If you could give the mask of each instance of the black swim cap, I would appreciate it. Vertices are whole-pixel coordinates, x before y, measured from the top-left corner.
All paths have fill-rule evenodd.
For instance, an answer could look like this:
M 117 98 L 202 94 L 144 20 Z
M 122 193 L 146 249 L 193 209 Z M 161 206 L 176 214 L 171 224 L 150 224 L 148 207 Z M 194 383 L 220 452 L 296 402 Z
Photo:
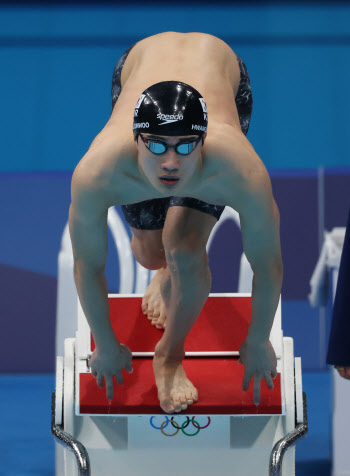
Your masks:
M 207 130 L 208 118 L 207 107 L 204 99 L 196 89 L 185 83 L 177 81 L 164 81 L 155 84 L 146 89 L 140 96 L 137 102 L 134 112 L 133 133 L 136 141 L 139 133 L 151 133 L 156 135 L 173 136 L 198 135 L 202 136 Z

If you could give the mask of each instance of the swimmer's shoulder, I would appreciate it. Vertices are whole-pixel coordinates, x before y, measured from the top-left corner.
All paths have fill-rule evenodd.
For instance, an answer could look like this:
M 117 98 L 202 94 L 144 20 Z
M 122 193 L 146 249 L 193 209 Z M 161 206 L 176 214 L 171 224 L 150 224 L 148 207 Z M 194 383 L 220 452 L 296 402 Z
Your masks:
M 137 150 L 136 146 L 128 137 L 123 139 L 123 134 L 120 133 L 116 134 L 115 129 L 109 125 L 104 128 L 95 138 L 87 151 L 75 168 L 74 175 L 79 178 L 73 182 L 77 184 L 82 183 L 87 184 L 98 193 L 105 202 L 108 207 L 121 204 L 123 202 L 125 189 L 127 185 L 128 176 L 132 175 L 133 164 L 137 161 Z
M 266 169 L 262 161 L 245 135 L 235 127 L 221 124 L 220 128 L 216 130 L 214 134 L 208 134 L 205 152 L 205 158 L 208 164 L 209 171 L 216 171 L 214 188 L 216 196 L 222 205 L 228 205 L 238 211 L 247 192 L 252 192 L 258 185 L 261 175 L 266 174 Z

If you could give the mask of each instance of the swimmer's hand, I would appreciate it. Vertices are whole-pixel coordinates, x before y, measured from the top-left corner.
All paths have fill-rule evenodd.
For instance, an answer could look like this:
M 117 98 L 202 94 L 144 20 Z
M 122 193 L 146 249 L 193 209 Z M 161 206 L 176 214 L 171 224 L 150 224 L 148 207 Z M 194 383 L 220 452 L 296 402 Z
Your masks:
M 113 374 L 117 382 L 121 386 L 124 382 L 122 371 L 123 367 L 129 373 L 133 373 L 132 364 L 132 354 L 130 350 L 126 345 L 118 343 L 110 343 L 101 349 L 96 347 L 89 360 L 89 367 L 90 365 L 92 375 L 96 378 L 97 384 L 100 388 L 103 388 L 103 376 L 106 384 L 106 393 L 108 401 L 113 399 Z
M 240 358 L 237 363 L 243 364 L 245 371 L 242 386 L 242 391 L 247 391 L 252 377 L 254 378 L 253 395 L 255 405 L 259 407 L 260 401 L 260 387 L 261 379 L 264 378 L 270 391 L 274 388 L 273 380 L 277 375 L 277 360 L 276 355 L 270 340 L 266 341 L 262 341 L 251 339 L 247 337 L 240 347 L 239 352 Z

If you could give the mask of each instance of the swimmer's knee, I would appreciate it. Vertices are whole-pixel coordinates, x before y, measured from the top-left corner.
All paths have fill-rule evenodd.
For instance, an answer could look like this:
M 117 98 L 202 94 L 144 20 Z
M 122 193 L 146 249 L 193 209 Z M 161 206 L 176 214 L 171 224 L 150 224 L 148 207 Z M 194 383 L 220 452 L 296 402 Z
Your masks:
M 138 239 L 133 235 L 131 243 L 131 247 L 133 252 L 136 259 L 141 265 L 147 269 L 152 270 L 156 270 L 167 267 L 167 263 L 163 247 L 157 248 L 150 246 L 146 246 L 142 241 Z

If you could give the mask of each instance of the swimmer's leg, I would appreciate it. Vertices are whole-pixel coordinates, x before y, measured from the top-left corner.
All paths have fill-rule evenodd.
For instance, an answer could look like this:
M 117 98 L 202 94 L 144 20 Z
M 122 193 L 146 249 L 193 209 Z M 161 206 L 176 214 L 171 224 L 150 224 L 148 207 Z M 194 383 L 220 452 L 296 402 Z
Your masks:
M 163 229 L 169 205 L 170 197 L 153 199 L 121 206 L 125 218 L 133 233 L 131 247 L 136 258 L 139 263 L 146 268 L 152 270 L 158 270 L 148 287 L 144 295 L 142 302 L 142 311 L 154 325 L 161 329 L 165 320 L 165 309 L 163 300 L 160 294 L 160 285 L 161 277 L 167 265 L 162 237 Z M 163 322 L 162 324 L 158 324 L 160 317 Z
M 162 238 L 163 229 L 147 230 L 134 228 L 130 226 L 133 234 L 131 243 L 131 247 L 135 257 L 139 263 L 147 269 L 154 270 L 167 267 L 167 265 Z
M 165 305 L 160 292 L 160 287 L 164 277 L 165 270 L 167 265 L 162 238 L 163 229 L 150 230 L 138 229 L 131 227 L 133 234 L 131 245 L 132 250 L 138 262 L 147 269 L 154 270 L 158 270 L 149 284 L 143 297 L 141 307 L 143 312 L 151 322 L 151 324 L 159 329 L 163 329 L 166 317 Z
M 208 257 L 206 251 L 206 245 L 211 232 L 218 220 L 213 216 L 195 209 L 184 206 L 171 206 L 168 211 L 163 230 L 163 241 L 168 268 L 168 277 L 162 284 L 161 292 L 167 309 L 167 325 L 165 333 L 157 346 L 158 350 L 171 355 L 175 354 L 182 355 L 184 348 L 184 343 L 187 336 L 199 314 L 210 292 L 211 276 Z
M 164 272 L 164 279 L 161 284 L 161 292 L 165 305 L 167 315 L 165 332 L 156 346 L 153 366 L 161 409 L 169 413 L 179 412 L 198 399 L 198 394 L 197 390 L 187 377 L 182 365 L 186 337 L 192 328 L 202 309 L 209 294 L 211 285 L 211 273 L 208 265 L 209 261 L 206 251 L 206 244 L 212 229 L 217 221 L 215 217 L 200 211 L 191 208 L 174 206 L 169 208 L 163 231 L 163 240 L 168 266 Z

